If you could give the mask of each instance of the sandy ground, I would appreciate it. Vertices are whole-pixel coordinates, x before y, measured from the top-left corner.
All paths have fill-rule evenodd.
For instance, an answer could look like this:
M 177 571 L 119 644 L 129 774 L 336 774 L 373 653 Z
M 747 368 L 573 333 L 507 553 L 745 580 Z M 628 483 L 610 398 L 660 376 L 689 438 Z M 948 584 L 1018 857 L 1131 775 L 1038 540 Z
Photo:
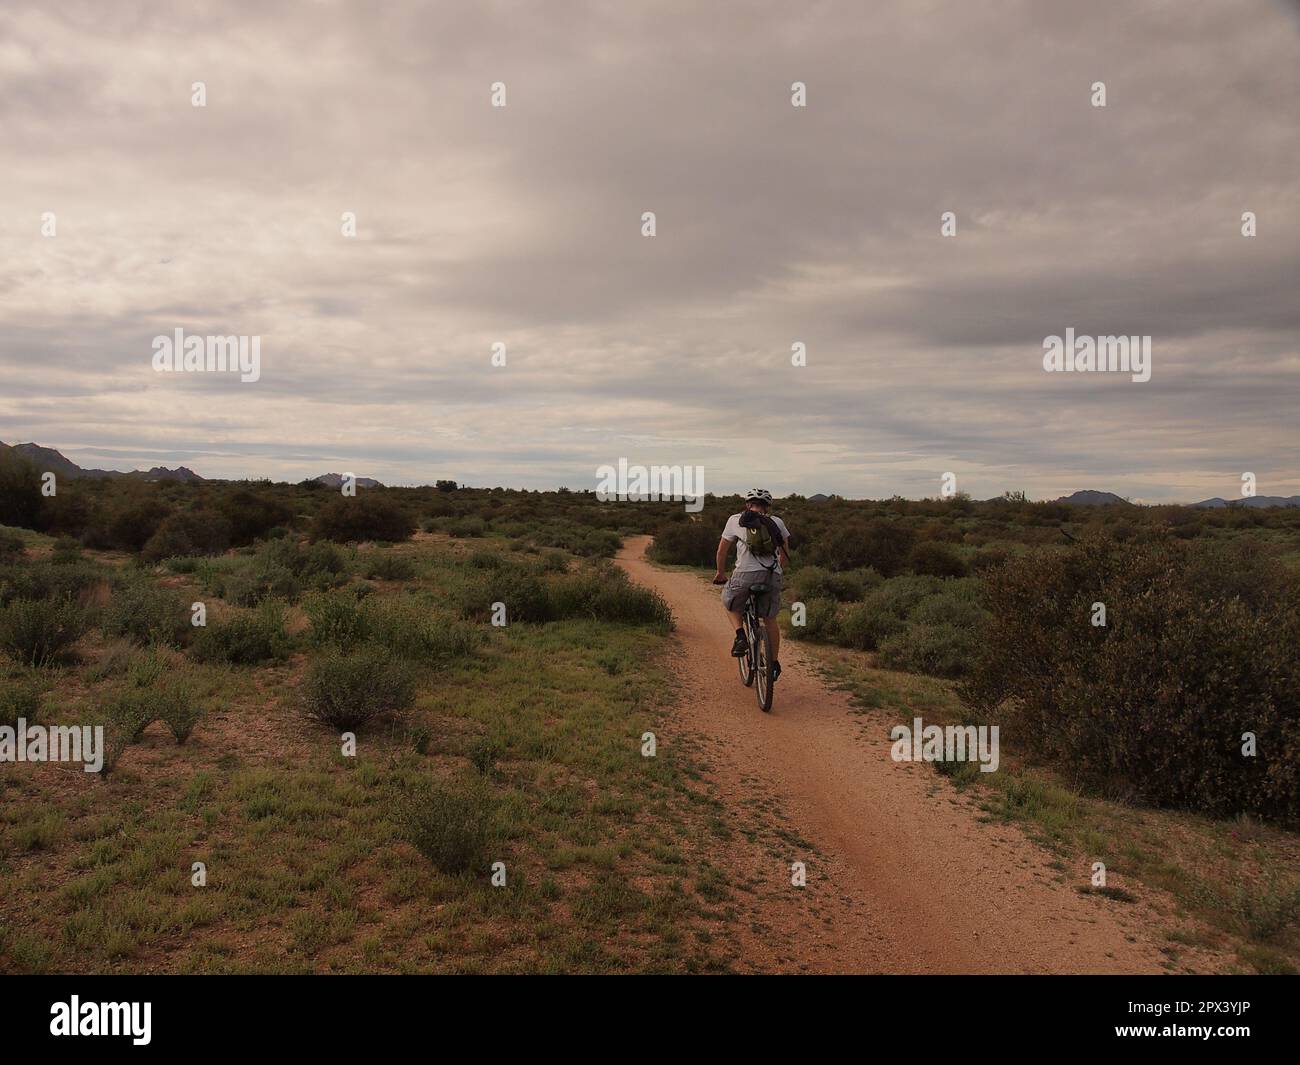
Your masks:
M 1049 855 L 1013 825 L 980 821 L 980 811 L 926 766 L 892 761 L 886 715 L 865 718 L 815 674 L 796 643 L 784 640 L 773 713 L 759 712 L 752 690 L 742 686 L 729 651 L 732 635 L 715 590 L 691 573 L 660 570 L 642 558 L 649 537 L 629 538 L 617 561 L 635 580 L 662 593 L 677 616 L 676 668 L 684 693 L 670 718 L 705 752 L 711 784 L 738 824 L 751 817 L 755 802 L 767 799 L 788 818 L 789 860 L 750 857 L 751 868 L 740 874 L 762 883 L 754 898 L 762 919 L 739 937 L 742 962 L 764 970 L 879 973 L 1141 973 L 1162 971 L 1162 900 L 1132 884 L 1122 885 L 1140 896 L 1136 904 L 1078 893 L 1090 873 L 1085 862 L 1061 875 Z M 790 862 L 806 862 L 808 887 L 790 885 Z

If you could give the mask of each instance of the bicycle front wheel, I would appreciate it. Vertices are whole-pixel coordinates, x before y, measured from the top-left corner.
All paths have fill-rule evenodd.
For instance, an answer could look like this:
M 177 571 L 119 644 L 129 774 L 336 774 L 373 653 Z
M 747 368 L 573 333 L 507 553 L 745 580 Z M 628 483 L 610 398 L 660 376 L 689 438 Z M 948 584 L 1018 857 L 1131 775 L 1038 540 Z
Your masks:
M 737 659 L 738 666 L 742 683 L 746 686 L 752 685 L 754 680 L 754 663 L 755 657 L 753 630 L 748 618 L 746 618 L 744 627 L 747 639 L 747 650 L 745 654 Z

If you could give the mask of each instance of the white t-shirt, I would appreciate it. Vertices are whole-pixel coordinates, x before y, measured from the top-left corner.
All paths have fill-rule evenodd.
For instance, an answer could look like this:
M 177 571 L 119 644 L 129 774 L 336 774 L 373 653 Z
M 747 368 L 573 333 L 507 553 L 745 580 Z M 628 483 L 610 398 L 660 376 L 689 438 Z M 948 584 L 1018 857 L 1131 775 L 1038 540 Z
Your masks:
M 765 556 L 752 554 L 746 542 L 746 529 L 740 525 L 741 512 L 729 517 L 722 534 L 723 539 L 736 543 L 737 559 L 733 572 L 746 572 L 756 570 L 770 569 L 776 560 L 776 572 L 781 573 L 779 562 L 770 555 Z M 781 518 L 772 515 L 772 519 L 780 530 L 787 546 L 789 541 L 788 529 Z

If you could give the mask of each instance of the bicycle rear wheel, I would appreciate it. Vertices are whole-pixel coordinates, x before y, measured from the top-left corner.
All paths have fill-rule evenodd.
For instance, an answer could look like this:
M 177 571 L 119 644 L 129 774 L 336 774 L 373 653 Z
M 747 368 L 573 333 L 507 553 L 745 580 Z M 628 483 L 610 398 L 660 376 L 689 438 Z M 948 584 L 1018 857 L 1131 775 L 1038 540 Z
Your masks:
M 752 685 L 754 680 L 754 640 L 752 631 L 753 627 L 751 619 L 748 615 L 744 619 L 744 628 L 747 640 L 747 650 L 745 654 L 737 659 L 741 680 L 746 687 Z
M 764 624 L 758 627 L 756 663 L 754 671 L 755 689 L 758 705 L 763 712 L 770 712 L 773 701 L 773 658 L 769 634 Z

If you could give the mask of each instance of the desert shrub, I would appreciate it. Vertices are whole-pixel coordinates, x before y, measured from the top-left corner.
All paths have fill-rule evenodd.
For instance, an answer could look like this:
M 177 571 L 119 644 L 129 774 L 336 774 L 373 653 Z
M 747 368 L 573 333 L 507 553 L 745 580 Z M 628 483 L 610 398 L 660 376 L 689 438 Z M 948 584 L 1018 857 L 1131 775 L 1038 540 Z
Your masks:
M 495 569 L 480 571 L 465 582 L 460 594 L 462 616 L 485 620 L 490 616 L 493 602 L 505 603 L 508 622 L 545 622 L 555 619 L 555 609 L 546 583 L 534 568 L 517 562 L 510 562 Z
M 110 706 L 109 718 L 115 728 L 125 729 L 131 743 L 137 741 L 147 726 L 155 721 L 163 721 L 179 745 L 184 743 L 205 712 L 192 671 L 158 650 L 134 653 L 124 671 L 124 683 L 118 689 Z
M 469 566 L 476 569 L 496 569 L 501 567 L 506 561 L 504 557 L 497 552 L 480 549 L 471 553 L 467 560 Z
M 465 517 L 448 521 L 445 526 L 447 532 L 454 538 L 480 538 L 486 534 L 487 526 L 483 519 L 476 517 Z
M 842 602 L 849 602 L 861 599 L 866 592 L 878 586 L 884 579 L 875 571 L 869 568 L 851 570 L 835 573 L 818 566 L 806 566 L 797 570 L 792 578 L 792 594 L 798 599 L 806 602 L 813 599 L 829 598 Z
M 456 874 L 485 867 L 489 845 L 497 838 L 493 798 L 487 784 L 481 776 L 465 784 L 423 782 L 406 790 L 395 803 L 397 823 L 404 837 L 436 868 L 447 874 Z
M 1247 813 L 1293 820 L 1300 815 L 1300 606 L 1296 576 L 1258 547 L 1165 537 L 1126 545 L 1099 536 L 1064 551 L 1019 557 L 986 577 L 988 617 L 972 676 L 960 691 L 964 700 L 980 714 L 1004 713 L 1020 742 L 1085 785 L 1147 802 L 1224 815 Z M 1106 605 L 1106 625 L 1093 626 L 1094 602 Z M 1242 756 L 1244 733 L 1255 736 L 1256 755 Z
M 0 606 L 18 599 L 81 599 L 92 589 L 105 583 L 109 572 L 97 564 L 90 562 L 60 564 L 44 561 L 0 567 Z
M 381 715 L 399 712 L 411 706 L 415 693 L 414 677 L 411 667 L 380 646 L 371 644 L 346 652 L 331 648 L 322 652 L 311 662 L 304 680 L 303 696 L 306 713 L 312 719 L 340 730 L 353 730 Z
M 885 577 L 895 576 L 904 570 L 915 539 L 913 531 L 900 522 L 882 518 L 876 518 L 866 522 L 846 523 L 834 528 L 817 542 L 811 554 L 814 561 L 835 570 L 846 570 L 870 567 Z
M 304 602 L 303 609 L 309 620 L 309 637 L 312 643 L 318 646 L 332 643 L 346 650 L 370 639 L 370 625 L 359 598 L 347 591 L 317 595 Z
M 113 548 L 139 553 L 159 529 L 169 513 L 168 505 L 156 497 L 130 499 L 108 518 L 107 538 Z
M 169 677 L 156 691 L 157 714 L 167 727 L 178 745 L 184 744 L 204 714 L 204 707 L 195 684 L 185 675 Z
M 801 626 L 790 625 L 788 632 L 795 638 L 830 643 L 841 642 L 842 636 L 840 629 L 839 606 L 835 599 L 826 597 L 803 599 L 805 610 L 805 624 Z
M 96 683 L 109 678 L 123 675 L 138 651 L 131 640 L 118 638 L 107 641 L 97 661 L 87 668 L 86 676 L 89 681 Z
M 68 565 L 77 563 L 83 560 L 81 546 L 78 541 L 70 537 L 63 536 L 57 539 L 52 547 L 50 560 L 52 564 L 61 565 Z
M 347 557 L 337 546 L 325 541 L 304 547 L 289 538 L 266 542 L 250 557 L 243 559 L 232 571 L 211 568 L 204 572 L 208 585 L 214 593 L 239 606 L 252 607 L 271 599 L 283 599 L 293 604 L 306 589 L 321 591 L 336 587 L 347 581 Z
M 175 511 L 165 518 L 141 550 L 141 556 L 147 561 L 160 561 L 171 557 L 219 554 L 230 545 L 231 531 L 229 520 L 221 513 L 214 511 Z
M 265 493 L 240 488 L 220 501 L 217 506 L 229 524 L 231 544 L 237 546 L 246 545 L 269 535 L 274 528 L 290 525 L 295 513 L 286 503 L 269 496 Z
M 937 578 L 913 576 L 900 576 L 883 582 L 867 594 L 861 603 L 850 606 L 840 614 L 839 641 L 842 645 L 861 650 L 876 650 L 883 640 L 905 630 L 907 616 L 923 600 L 938 591 L 942 584 Z
M 288 653 L 289 641 L 285 631 L 283 610 L 278 604 L 268 601 L 255 610 L 241 611 L 221 621 L 209 621 L 208 626 L 199 629 L 190 651 L 198 661 L 251 665 L 282 658 Z
M 568 571 L 569 565 L 569 558 L 563 551 L 549 550 L 543 553 L 541 557 L 541 563 L 544 570 L 550 573 L 563 573 Z
M 191 633 L 190 613 L 189 606 L 174 593 L 145 580 L 139 580 L 117 588 L 102 613 L 101 628 L 106 638 L 126 638 L 140 644 L 159 643 L 178 647 L 183 645 Z
M 0 452 L 0 523 L 26 528 L 37 528 L 43 504 L 41 473 L 27 457 L 9 448 L 2 448 Z
M 642 624 L 651 625 L 663 631 L 669 631 L 673 626 L 673 616 L 667 603 L 659 593 L 632 583 L 624 577 L 621 570 L 614 570 L 622 579 L 607 581 L 597 592 L 590 602 L 589 608 L 592 616 L 601 621 L 628 624 Z
M 970 563 L 970 572 L 978 574 L 994 569 L 1005 564 L 1012 557 L 1007 550 L 995 547 L 986 547 L 976 552 Z
M 9 564 L 23 559 L 25 554 L 25 542 L 22 537 L 7 530 L 0 529 L 0 564 Z
M 400 658 L 425 665 L 442 666 L 457 658 L 470 654 L 478 647 L 484 636 L 482 629 L 437 611 L 428 601 L 411 597 L 377 598 L 367 600 L 363 608 L 363 621 L 371 639 Z
M 415 529 L 414 519 L 401 505 L 378 490 L 366 490 L 353 497 L 338 496 L 320 508 L 312 526 L 312 540 L 329 540 L 342 543 L 366 541 L 395 542 L 407 540 Z
M 916 544 L 911 550 L 908 556 L 907 567 L 917 574 L 941 577 L 961 577 L 966 575 L 967 566 L 958 553 L 946 544 L 933 541 L 923 541 Z
M 362 574 L 369 579 L 396 581 L 410 581 L 418 575 L 418 568 L 413 558 L 388 551 L 376 551 L 367 556 L 361 568 Z
M 19 663 L 35 667 L 42 667 L 52 664 L 66 653 L 85 632 L 89 624 L 88 612 L 75 601 L 67 597 L 51 599 L 15 599 L 0 609 L 0 648 Z
M 647 557 L 659 563 L 711 567 L 716 565 L 716 554 L 720 537 L 721 522 L 708 523 L 685 520 L 668 522 L 657 529 Z
M 226 576 L 221 586 L 221 597 L 234 604 L 243 607 L 254 607 L 273 599 L 283 599 L 290 603 L 296 601 L 302 590 L 302 585 L 293 572 L 277 562 L 262 558 L 255 558 L 251 563 Z
M 156 709 L 157 703 L 149 691 L 133 687 L 127 687 L 115 691 L 104 708 L 104 716 L 106 720 L 105 731 L 120 733 L 128 744 L 137 742 L 151 723 L 157 720 Z
M 883 667 L 955 679 L 966 674 L 978 649 L 978 631 L 946 622 L 935 624 L 907 624 L 904 629 L 880 640 L 878 661 Z
M 36 723 L 41 706 L 42 686 L 37 676 L 24 670 L 0 671 L 0 726 L 15 728 L 20 717 L 29 724 Z
M 906 613 L 908 624 L 938 625 L 949 624 L 977 630 L 987 618 L 987 613 L 981 604 L 981 584 L 973 579 L 945 581 L 938 590 L 915 603 Z
M 861 650 L 875 650 L 884 639 L 905 629 L 905 619 L 895 614 L 874 609 L 863 603 L 848 606 L 840 612 L 838 620 L 837 642 L 846 647 Z

